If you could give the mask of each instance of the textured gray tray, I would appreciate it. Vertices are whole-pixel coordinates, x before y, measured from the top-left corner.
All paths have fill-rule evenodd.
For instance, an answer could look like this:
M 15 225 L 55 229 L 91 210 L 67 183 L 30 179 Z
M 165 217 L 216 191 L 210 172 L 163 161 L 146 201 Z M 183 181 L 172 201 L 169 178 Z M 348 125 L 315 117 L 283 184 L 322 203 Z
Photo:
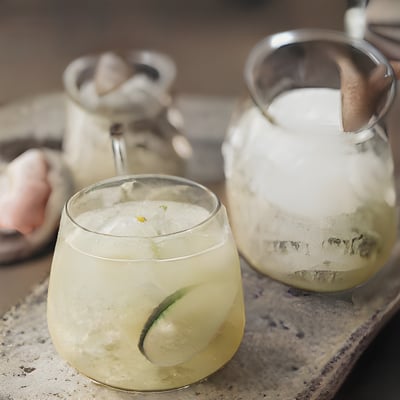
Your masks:
M 127 399 L 168 400 L 213 399 L 250 400 L 255 399 L 286 400 L 331 399 L 362 352 L 384 324 L 400 307 L 400 244 L 396 244 L 391 261 L 366 285 L 353 291 L 337 295 L 317 295 L 291 289 L 256 273 L 242 260 L 247 320 L 244 339 L 237 354 L 228 365 L 205 381 L 182 390 L 160 394 L 130 394 L 111 390 L 93 383 L 73 370 L 55 353 L 48 334 L 46 322 L 46 303 L 47 281 L 38 285 L 26 299 L 6 313 L 0 322 L 0 400 L 92 399 L 101 400 Z M 218 149 L 233 103 L 223 99 L 186 97 L 181 99 L 181 105 L 196 153 L 196 158 L 192 167 L 192 177 L 221 179 L 221 161 Z M 26 120 L 31 121 L 31 131 L 36 136 L 60 135 L 63 120 L 62 96 L 56 94 L 41 97 L 0 111 L 0 125 L 8 124 L 14 137 L 26 133 Z M 206 158 L 211 166 L 208 175 L 199 176 L 198 161 L 204 166 Z M 21 106 L 24 111 L 25 123 L 21 122 Z M 49 262 L 50 257 L 45 257 L 43 262 Z

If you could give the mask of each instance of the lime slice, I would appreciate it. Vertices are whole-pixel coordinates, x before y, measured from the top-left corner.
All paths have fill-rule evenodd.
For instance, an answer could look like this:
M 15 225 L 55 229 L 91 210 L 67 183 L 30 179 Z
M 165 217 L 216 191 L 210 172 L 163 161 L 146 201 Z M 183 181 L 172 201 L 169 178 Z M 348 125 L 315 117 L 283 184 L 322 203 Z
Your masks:
M 236 294 L 236 286 L 232 283 L 226 283 L 216 282 L 182 288 L 165 298 L 154 310 L 145 324 L 140 337 L 139 348 L 143 355 L 154 364 L 161 366 L 174 366 L 189 360 L 196 354 L 205 349 L 215 336 L 228 315 Z

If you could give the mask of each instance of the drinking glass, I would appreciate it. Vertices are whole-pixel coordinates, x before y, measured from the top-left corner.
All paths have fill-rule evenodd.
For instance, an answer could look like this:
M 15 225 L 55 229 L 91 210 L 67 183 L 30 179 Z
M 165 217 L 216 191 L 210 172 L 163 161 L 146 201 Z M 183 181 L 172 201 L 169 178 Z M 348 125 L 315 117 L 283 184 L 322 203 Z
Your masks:
M 365 282 L 383 267 L 391 252 L 396 236 L 396 220 L 392 154 L 386 135 L 384 118 L 393 100 L 395 89 L 393 70 L 384 56 L 367 42 L 351 38 L 340 32 L 320 30 L 300 30 L 279 33 L 265 38 L 252 49 L 246 63 L 245 76 L 250 95 L 236 111 L 232 119 L 223 148 L 228 201 L 234 234 L 240 251 L 253 267 L 265 274 L 289 285 L 312 291 L 331 292 L 349 289 Z
M 56 350 L 69 364 L 94 381 L 119 389 L 137 391 L 160 391 L 183 387 L 203 379 L 219 369 L 231 359 L 241 342 L 244 326 L 244 308 L 239 260 L 224 208 L 215 194 L 199 184 L 177 177 L 157 175 L 138 175 L 110 179 L 93 185 L 80 191 L 69 200 L 64 208 L 50 276 L 48 299 L 48 327 Z

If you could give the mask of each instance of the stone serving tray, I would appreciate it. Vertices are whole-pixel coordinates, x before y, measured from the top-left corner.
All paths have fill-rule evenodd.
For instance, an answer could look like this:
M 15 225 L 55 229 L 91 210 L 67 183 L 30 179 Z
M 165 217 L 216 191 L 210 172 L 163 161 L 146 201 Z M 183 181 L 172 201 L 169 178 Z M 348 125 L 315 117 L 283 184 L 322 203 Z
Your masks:
M 94 383 L 71 368 L 56 354 L 47 331 L 46 312 L 47 279 L 35 287 L 29 295 L 5 314 L 0 321 L 0 400 L 94 399 L 99 400 L 137 399 L 156 400 L 226 399 L 233 400 L 267 399 L 272 400 L 327 400 L 332 398 L 363 351 L 386 322 L 400 307 L 400 244 L 397 243 L 390 261 L 368 284 L 349 292 L 333 295 L 318 295 L 292 289 L 257 273 L 242 259 L 242 264 L 247 320 L 244 338 L 238 352 L 227 366 L 204 381 L 182 390 L 162 393 L 133 394 L 111 390 Z M 222 162 L 220 147 L 233 106 L 233 100 L 223 98 L 183 96 L 177 101 L 185 119 L 188 135 L 194 147 L 194 157 L 188 171 L 188 177 L 207 183 L 222 194 L 223 182 Z M 12 152 L 16 141 L 39 143 L 57 147 L 62 136 L 64 121 L 63 94 L 55 93 L 37 97 L 3 107 L 0 111 L 0 148 Z M 43 262 L 50 263 L 52 254 L 43 256 Z

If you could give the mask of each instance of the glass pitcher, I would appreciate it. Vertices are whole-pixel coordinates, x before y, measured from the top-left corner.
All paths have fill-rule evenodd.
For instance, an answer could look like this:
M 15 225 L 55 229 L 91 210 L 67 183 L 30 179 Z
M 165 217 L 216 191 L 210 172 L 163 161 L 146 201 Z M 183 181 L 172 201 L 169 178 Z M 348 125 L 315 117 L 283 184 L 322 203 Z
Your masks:
M 239 106 L 232 119 L 223 148 L 227 195 L 234 233 L 241 253 L 256 270 L 291 286 L 313 291 L 330 292 L 345 290 L 360 285 L 371 277 L 384 265 L 390 254 L 396 237 L 395 193 L 392 154 L 386 135 L 383 119 L 392 102 L 395 91 L 395 81 L 392 69 L 384 56 L 367 42 L 350 38 L 339 32 L 320 30 L 300 30 L 279 33 L 266 38 L 252 49 L 245 65 L 245 78 L 251 96 Z
M 118 123 L 122 126 L 127 156 L 126 173 L 159 173 L 184 176 L 186 163 L 191 154 L 191 147 L 182 131 L 182 119 L 180 113 L 174 106 L 170 92 L 176 73 L 175 63 L 167 55 L 153 51 L 131 51 L 118 57 L 119 61 L 125 63 L 123 67 L 131 68 L 132 76 L 115 90 L 105 94 L 97 94 L 96 89 L 96 73 L 101 55 L 89 55 L 76 59 L 67 66 L 63 76 L 67 96 L 66 113 L 66 130 L 63 142 L 63 149 L 66 161 L 71 170 L 77 190 L 103 179 L 110 178 L 116 175 L 110 132 L 111 126 Z M 111 83 L 116 78 L 111 70 Z M 104 53 L 115 57 L 115 53 Z

